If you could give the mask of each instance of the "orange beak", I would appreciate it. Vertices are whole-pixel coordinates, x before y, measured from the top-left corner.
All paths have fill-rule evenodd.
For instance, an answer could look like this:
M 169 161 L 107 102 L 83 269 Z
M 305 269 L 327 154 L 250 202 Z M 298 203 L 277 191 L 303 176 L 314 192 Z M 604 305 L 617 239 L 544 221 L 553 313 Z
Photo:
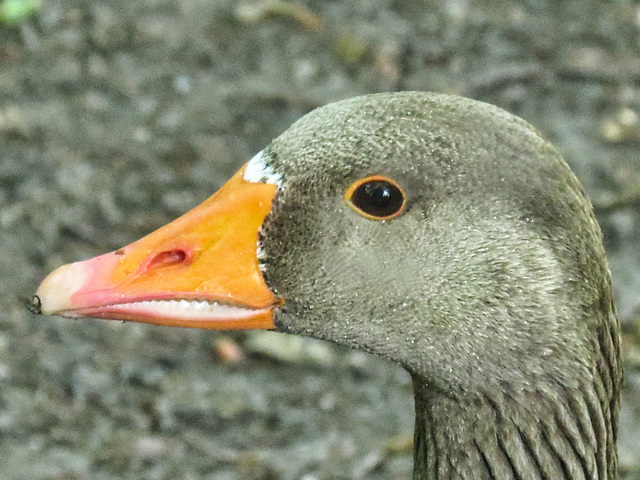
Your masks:
M 218 329 L 274 329 L 273 310 L 282 303 L 268 288 L 259 269 L 258 250 L 258 232 L 271 207 L 277 189 L 274 184 L 247 182 L 243 177 L 245 166 L 237 173 L 215 194 L 199 206 L 167 225 L 122 249 L 84 261 L 62 266 L 46 277 L 36 292 L 42 313 L 71 317 L 91 317 L 142 322 L 160 325 Z

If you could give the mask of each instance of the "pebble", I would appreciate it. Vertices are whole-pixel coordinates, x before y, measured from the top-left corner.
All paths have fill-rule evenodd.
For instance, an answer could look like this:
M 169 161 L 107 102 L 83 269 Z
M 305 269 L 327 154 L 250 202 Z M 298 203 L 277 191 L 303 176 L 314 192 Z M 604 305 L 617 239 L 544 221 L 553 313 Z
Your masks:
M 335 354 L 334 356 L 333 348 L 329 343 L 318 340 L 273 332 L 261 331 L 249 332 L 245 345 L 248 350 L 254 353 L 279 361 L 290 363 L 314 363 L 326 366 L 333 365 Z
M 601 135 L 604 140 L 611 143 L 623 143 L 636 140 L 640 140 L 640 125 L 638 113 L 630 108 L 623 108 L 611 115 L 606 117 L 601 124 Z

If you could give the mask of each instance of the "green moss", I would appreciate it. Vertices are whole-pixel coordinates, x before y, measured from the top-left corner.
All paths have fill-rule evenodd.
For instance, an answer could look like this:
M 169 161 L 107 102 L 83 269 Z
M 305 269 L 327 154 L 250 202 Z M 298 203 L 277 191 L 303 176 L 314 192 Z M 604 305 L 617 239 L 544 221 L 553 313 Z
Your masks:
M 367 53 L 369 49 L 367 43 L 353 36 L 341 36 L 335 44 L 335 52 L 342 61 L 352 64 L 359 63 Z
M 23 22 L 33 13 L 39 9 L 41 4 L 39 0 L 6 0 L 0 4 L 0 24 L 13 25 L 19 24 Z

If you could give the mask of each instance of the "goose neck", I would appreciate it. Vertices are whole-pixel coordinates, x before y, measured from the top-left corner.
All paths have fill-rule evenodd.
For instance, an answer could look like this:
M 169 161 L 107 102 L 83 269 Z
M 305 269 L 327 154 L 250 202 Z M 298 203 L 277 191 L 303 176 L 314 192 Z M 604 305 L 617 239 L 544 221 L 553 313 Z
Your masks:
M 614 479 L 616 470 L 615 429 L 615 409 L 610 409 L 610 401 L 604 390 L 597 387 L 597 383 L 583 383 L 576 389 L 551 384 L 525 388 L 511 389 L 507 386 L 486 391 L 455 395 L 436 391 L 425 379 L 413 375 L 416 416 L 414 443 L 414 480 L 474 479 L 551 479 L 555 480 L 570 479 Z

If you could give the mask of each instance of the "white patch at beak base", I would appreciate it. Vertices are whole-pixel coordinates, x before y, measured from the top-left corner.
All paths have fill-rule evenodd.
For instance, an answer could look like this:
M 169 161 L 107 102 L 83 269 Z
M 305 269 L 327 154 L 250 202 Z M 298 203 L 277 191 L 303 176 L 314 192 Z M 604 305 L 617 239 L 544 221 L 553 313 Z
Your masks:
M 243 177 L 245 181 L 256 183 L 266 183 L 273 184 L 280 187 L 282 183 L 282 175 L 274 171 L 272 167 L 266 165 L 263 151 L 258 152 L 246 165 Z

